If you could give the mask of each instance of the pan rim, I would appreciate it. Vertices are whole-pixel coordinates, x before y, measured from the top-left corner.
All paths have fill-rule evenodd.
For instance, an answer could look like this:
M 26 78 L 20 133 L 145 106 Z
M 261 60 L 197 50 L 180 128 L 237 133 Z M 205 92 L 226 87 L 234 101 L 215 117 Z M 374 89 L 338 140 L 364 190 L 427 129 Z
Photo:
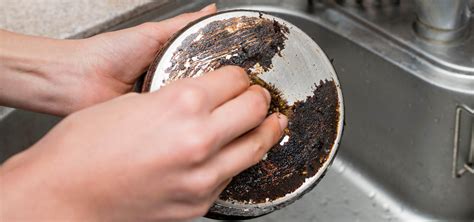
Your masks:
M 236 216 L 253 217 L 260 216 L 289 205 L 314 188 L 324 176 L 327 170 L 334 160 L 337 153 L 343 132 L 345 115 L 344 106 L 344 102 L 340 83 L 334 67 L 324 51 L 317 43 L 312 40 L 310 41 L 321 51 L 322 59 L 331 73 L 332 80 L 335 83 L 338 96 L 338 112 L 339 116 L 337 126 L 337 134 L 328 156 L 326 160 L 315 175 L 306 179 L 298 188 L 282 197 L 272 201 L 263 203 L 251 203 L 231 202 L 218 199 L 210 211 L 225 208 L 232 209 L 232 212 L 241 212 L 241 214 L 225 214 L 226 210 L 217 210 L 223 212 L 212 212 L 219 213 L 229 216 Z M 147 72 L 143 86 L 142 92 L 148 92 L 150 91 L 157 68 L 163 56 L 178 38 L 180 36 L 186 33 L 190 28 L 215 16 L 229 13 L 249 13 L 244 16 L 259 17 L 263 15 L 264 17 L 281 21 L 286 25 L 291 25 L 291 27 L 299 32 L 303 33 L 305 37 L 311 39 L 306 33 L 291 23 L 285 20 L 262 11 L 243 9 L 234 9 L 219 12 L 214 14 L 203 17 L 189 24 L 173 36 L 161 49 L 157 54 L 155 59 Z M 251 211 L 255 208 L 255 212 Z

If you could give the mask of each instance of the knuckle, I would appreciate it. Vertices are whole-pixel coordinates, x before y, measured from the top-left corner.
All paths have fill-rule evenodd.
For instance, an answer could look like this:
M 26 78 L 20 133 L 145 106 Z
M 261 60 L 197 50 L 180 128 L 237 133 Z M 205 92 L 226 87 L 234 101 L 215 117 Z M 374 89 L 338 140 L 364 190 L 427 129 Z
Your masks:
M 202 110 L 205 105 L 207 98 L 206 92 L 202 89 L 198 87 L 194 86 L 191 86 L 187 85 L 187 87 L 183 87 L 179 92 L 179 93 L 177 97 L 177 101 L 185 111 L 192 112 L 196 112 Z
M 233 82 L 237 85 L 242 88 L 247 87 L 250 85 L 250 81 L 248 76 L 244 70 L 240 68 L 237 69 L 240 71 L 236 71 L 234 75 L 233 74 L 234 79 Z
M 209 194 L 213 190 L 217 183 L 218 179 L 217 175 L 215 173 L 206 171 L 206 172 L 199 173 L 197 178 L 196 185 L 197 189 L 199 189 L 202 193 L 206 193 Z
M 238 66 L 227 66 L 223 68 L 228 72 L 234 74 L 233 76 L 235 76 L 241 79 L 242 80 L 244 80 L 249 83 L 249 79 L 246 71 L 242 68 Z
M 207 157 L 208 155 L 207 150 L 203 148 L 197 149 L 195 148 L 194 150 L 193 148 L 193 152 L 189 158 L 188 158 L 190 163 L 194 164 L 195 163 L 200 163 L 204 161 Z
M 196 150 L 197 151 L 206 151 L 211 145 L 212 147 L 213 140 L 212 136 L 208 136 L 211 134 L 202 132 L 191 136 L 188 136 L 188 146 Z
M 198 134 L 200 135 L 196 135 L 188 136 L 188 137 L 185 142 L 186 143 L 186 147 L 190 150 L 190 160 L 195 163 L 198 162 L 202 162 L 209 154 L 212 149 L 213 141 L 211 137 L 207 136 L 204 134 Z
M 199 200 L 200 200 L 204 201 L 209 199 L 209 197 L 213 190 L 216 186 L 218 179 L 217 175 L 211 172 L 202 170 L 197 172 L 191 177 L 193 178 L 190 184 L 189 190 L 190 194 Z

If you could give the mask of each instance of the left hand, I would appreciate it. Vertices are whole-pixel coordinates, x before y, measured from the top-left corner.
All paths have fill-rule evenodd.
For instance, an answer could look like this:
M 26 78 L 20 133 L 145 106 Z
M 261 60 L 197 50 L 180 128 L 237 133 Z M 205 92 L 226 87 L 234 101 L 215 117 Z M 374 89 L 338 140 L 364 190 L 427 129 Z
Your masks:
M 83 99 L 77 108 L 86 107 L 105 100 L 112 98 L 130 91 L 136 80 L 152 62 L 157 52 L 174 33 L 178 31 L 190 22 L 209 14 L 215 13 L 216 9 L 215 5 L 211 5 L 199 11 L 192 13 L 182 14 L 176 17 L 156 23 L 147 23 L 131 28 L 114 32 L 105 33 L 86 39 L 82 42 L 83 48 L 82 52 L 85 56 L 81 58 L 79 65 L 82 73 L 89 74 L 84 77 L 90 78 L 87 85 L 88 90 L 82 93 Z
M 57 115 L 67 115 L 73 112 L 118 96 L 130 91 L 135 81 L 146 69 L 153 60 L 157 52 L 173 34 L 191 22 L 199 18 L 216 12 L 216 6 L 212 4 L 197 12 L 183 14 L 173 18 L 159 22 L 151 22 L 127 29 L 97 35 L 86 39 L 76 40 L 59 40 L 39 37 L 27 36 L 0 30 L 0 105 L 8 106 Z

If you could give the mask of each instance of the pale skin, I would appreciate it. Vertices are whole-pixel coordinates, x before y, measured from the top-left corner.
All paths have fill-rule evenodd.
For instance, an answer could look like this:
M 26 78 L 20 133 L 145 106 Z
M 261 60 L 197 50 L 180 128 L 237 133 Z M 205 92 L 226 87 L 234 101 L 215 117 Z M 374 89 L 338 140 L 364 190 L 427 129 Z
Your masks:
M 83 40 L 58 40 L 27 36 L 0 30 L 0 105 L 9 106 L 58 115 L 67 116 L 43 138 L 31 147 L 7 160 L 0 168 L 0 221 L 178 221 L 187 220 L 204 215 L 221 192 L 236 174 L 260 161 L 263 156 L 280 138 L 287 125 L 287 118 L 280 114 L 267 115 L 270 99 L 269 92 L 259 86 L 251 86 L 245 72 L 240 68 L 231 66 L 222 68 L 198 78 L 178 80 L 156 92 L 144 94 L 130 93 L 133 83 L 152 61 L 156 53 L 172 34 L 193 20 L 216 12 L 215 6 L 211 5 L 198 12 L 186 14 L 157 23 L 148 23 L 128 29 L 99 35 Z

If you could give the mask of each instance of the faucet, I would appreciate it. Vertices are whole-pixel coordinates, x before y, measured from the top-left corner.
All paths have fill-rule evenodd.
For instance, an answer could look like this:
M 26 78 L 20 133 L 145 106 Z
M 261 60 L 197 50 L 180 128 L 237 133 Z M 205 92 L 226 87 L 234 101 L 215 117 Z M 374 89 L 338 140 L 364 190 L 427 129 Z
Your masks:
M 467 36 L 469 34 L 470 8 L 470 0 L 416 0 L 414 1 L 416 9 L 417 19 L 414 24 L 415 31 L 420 37 L 431 40 L 443 42 L 448 42 L 460 39 Z

